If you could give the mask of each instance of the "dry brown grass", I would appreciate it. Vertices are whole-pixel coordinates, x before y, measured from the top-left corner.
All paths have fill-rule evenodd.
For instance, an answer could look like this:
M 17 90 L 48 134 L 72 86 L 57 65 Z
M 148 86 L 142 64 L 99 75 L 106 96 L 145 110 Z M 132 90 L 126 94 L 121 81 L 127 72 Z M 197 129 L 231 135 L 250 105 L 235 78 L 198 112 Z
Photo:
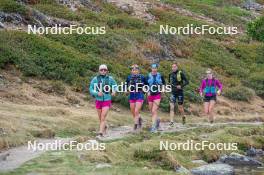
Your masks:
M 154 54 L 158 54 L 161 53 L 162 49 L 161 45 L 160 44 L 157 40 L 153 39 L 150 39 L 146 41 L 142 44 L 142 48 L 145 50 Z

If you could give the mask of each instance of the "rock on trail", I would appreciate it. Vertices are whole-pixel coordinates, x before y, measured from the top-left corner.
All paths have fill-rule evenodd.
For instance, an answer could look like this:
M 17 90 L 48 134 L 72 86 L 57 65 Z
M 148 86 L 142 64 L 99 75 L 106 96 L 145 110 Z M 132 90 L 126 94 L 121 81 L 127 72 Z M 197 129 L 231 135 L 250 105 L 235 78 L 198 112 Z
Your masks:
M 208 165 L 204 165 L 197 168 L 192 169 L 191 172 L 192 174 L 197 175 L 234 175 L 234 168 L 232 166 L 225 164 L 210 164 Z
M 229 156 L 225 155 L 222 156 L 219 161 L 230 165 L 241 166 L 241 165 L 244 166 L 242 165 L 249 166 L 262 166 L 264 165 L 260 162 L 252 158 L 236 153 L 231 153 Z

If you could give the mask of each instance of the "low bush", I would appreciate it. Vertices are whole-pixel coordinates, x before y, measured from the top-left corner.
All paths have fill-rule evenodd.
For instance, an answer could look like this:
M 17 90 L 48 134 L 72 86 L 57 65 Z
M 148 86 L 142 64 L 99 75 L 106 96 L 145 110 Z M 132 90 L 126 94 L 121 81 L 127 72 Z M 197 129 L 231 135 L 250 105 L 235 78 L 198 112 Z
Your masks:
M 256 94 L 262 97 L 264 97 L 264 72 L 258 72 L 251 74 L 247 83 L 248 83 L 248 85 L 256 91 Z
M 245 101 L 249 102 L 253 97 L 254 95 L 254 91 L 248 88 L 239 86 L 240 87 L 236 87 L 228 88 L 229 89 L 225 90 L 225 94 L 223 95 L 229 98 L 229 99 L 241 101 Z
M 13 0 L 1 0 L 0 3 L 0 11 L 3 11 L 9 13 L 16 13 L 25 14 L 27 10 L 26 11 L 26 7 L 20 4 Z
M 145 24 L 143 21 L 132 18 L 126 17 L 110 17 L 107 22 L 107 25 L 111 28 L 113 29 L 118 28 L 135 29 L 140 29 L 144 28 Z
M 263 16 L 259 18 L 254 21 L 249 23 L 247 27 L 247 31 L 248 35 L 252 37 L 253 39 L 264 42 L 264 16 Z

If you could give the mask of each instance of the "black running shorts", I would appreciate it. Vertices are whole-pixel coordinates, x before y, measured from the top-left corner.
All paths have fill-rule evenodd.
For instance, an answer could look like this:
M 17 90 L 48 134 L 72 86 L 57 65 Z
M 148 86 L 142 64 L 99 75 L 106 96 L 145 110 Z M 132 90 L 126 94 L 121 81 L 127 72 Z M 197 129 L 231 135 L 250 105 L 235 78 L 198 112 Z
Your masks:
M 212 100 L 216 101 L 216 96 L 205 96 L 204 98 L 204 102 L 210 102 Z
M 170 98 L 170 103 L 176 103 L 176 101 L 178 101 L 178 105 L 183 105 L 184 101 L 184 94 L 182 90 L 180 91 L 173 92 Z

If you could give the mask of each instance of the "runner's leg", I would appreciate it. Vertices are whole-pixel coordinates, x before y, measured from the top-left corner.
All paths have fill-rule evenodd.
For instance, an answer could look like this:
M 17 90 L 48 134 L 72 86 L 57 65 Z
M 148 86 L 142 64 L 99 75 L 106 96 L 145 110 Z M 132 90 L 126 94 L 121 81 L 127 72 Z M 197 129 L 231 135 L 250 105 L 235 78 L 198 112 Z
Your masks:
M 174 118 L 175 112 L 174 113 L 175 103 L 170 103 L 170 122 L 174 123 L 172 122 L 174 122 Z
M 135 125 L 137 123 L 136 119 L 134 118 L 136 118 L 135 113 L 135 108 L 136 104 L 135 106 L 136 103 L 130 103 L 130 108 L 133 118 Z
M 184 115 L 184 109 L 183 105 L 178 105 L 178 108 L 180 115 Z
M 153 102 L 148 102 L 149 111 L 152 112 L 153 104 Z
M 102 109 L 97 109 L 98 116 L 99 120 L 99 133 L 101 133 L 100 130 L 101 121 L 101 117 Z
M 214 110 L 215 100 L 210 100 L 209 107 L 209 121 L 212 122 L 214 121 Z
M 158 112 L 159 105 L 161 100 L 159 99 L 155 100 L 154 99 L 152 110 L 151 109 L 152 115 L 152 123 L 154 127 L 155 125 L 157 120 Z
M 142 102 L 136 102 L 135 105 L 135 117 L 137 121 L 138 121 L 138 120 L 140 116 L 140 111 L 142 107 Z
M 208 102 L 204 102 L 204 112 L 206 116 L 206 118 L 207 116 L 209 120 L 209 107 L 210 103 Z
M 109 107 L 107 106 L 102 108 L 101 118 L 100 129 L 100 133 L 104 133 L 106 125 L 106 119 L 109 109 Z

